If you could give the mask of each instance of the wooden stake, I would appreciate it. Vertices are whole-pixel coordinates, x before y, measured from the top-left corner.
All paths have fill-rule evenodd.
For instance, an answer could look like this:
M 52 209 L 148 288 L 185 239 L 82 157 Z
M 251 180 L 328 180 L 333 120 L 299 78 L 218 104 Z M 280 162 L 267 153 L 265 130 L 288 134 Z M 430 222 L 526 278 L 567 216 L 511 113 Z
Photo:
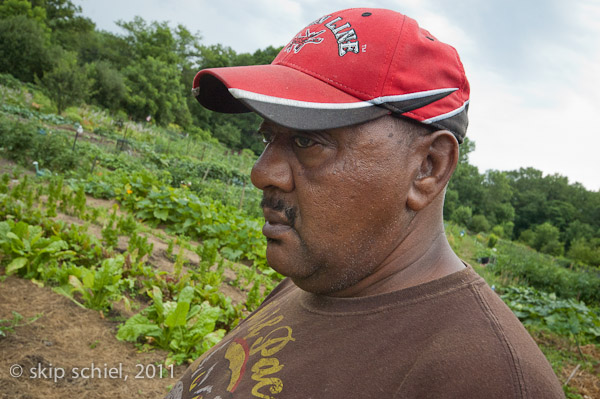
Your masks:
M 582 364 L 577 364 L 577 365 L 568 378 L 563 385 L 566 386 L 575 375 L 579 369 L 581 365 Z
M 238 208 L 240 211 L 243 205 L 245 190 L 246 185 L 246 181 L 244 179 L 243 183 L 243 187 L 241 196 Z
M 95 168 L 98 156 L 99 155 L 96 155 L 93 161 L 91 169 L 90 174 L 93 174 L 94 168 Z
M 206 170 L 206 171 L 202 180 L 204 182 L 206 180 L 207 176 L 210 171 L 210 165 Z

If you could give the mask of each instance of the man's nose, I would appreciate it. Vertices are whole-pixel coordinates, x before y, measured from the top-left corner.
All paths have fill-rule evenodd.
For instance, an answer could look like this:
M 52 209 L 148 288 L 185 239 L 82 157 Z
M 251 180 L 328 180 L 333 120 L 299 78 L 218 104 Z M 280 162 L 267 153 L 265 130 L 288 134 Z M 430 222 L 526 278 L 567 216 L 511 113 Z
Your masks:
M 263 190 L 271 188 L 276 188 L 286 192 L 291 192 L 294 188 L 294 182 L 292 170 L 289 163 L 290 154 L 281 146 L 273 142 L 268 144 L 259 158 L 254 165 L 251 172 L 251 181 L 258 189 Z

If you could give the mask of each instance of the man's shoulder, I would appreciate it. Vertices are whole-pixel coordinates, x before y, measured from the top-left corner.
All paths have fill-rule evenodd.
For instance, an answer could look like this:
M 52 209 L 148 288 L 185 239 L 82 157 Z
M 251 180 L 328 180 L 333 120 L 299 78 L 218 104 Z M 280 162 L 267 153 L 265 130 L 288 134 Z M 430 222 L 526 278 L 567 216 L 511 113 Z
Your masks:
M 405 379 L 400 389 L 401 397 L 411 397 L 427 387 L 427 397 L 458 397 L 529 398 L 563 398 L 564 394 L 552 369 L 537 345 L 516 317 L 495 292 L 482 279 L 476 279 L 461 288 L 431 303 L 432 318 L 421 327 L 432 332 L 413 365 L 410 378 Z M 427 380 L 436 382 L 427 386 Z

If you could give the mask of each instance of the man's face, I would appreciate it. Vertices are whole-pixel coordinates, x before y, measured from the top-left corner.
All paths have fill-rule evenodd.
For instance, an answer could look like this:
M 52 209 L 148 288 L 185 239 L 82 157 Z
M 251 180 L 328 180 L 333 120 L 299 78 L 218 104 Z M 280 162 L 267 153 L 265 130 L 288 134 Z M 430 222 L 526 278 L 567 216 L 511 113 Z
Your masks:
M 253 184 L 263 191 L 263 209 L 266 221 L 263 232 L 267 238 L 267 259 L 270 266 L 280 273 L 291 278 L 297 286 L 307 291 L 324 294 L 331 294 L 354 285 L 377 269 L 405 237 L 413 214 L 406 206 L 407 193 L 414 175 L 416 159 L 411 152 L 412 141 L 409 136 L 392 117 L 384 117 L 365 124 L 326 131 L 305 132 L 286 128 L 265 120 L 260 129 L 267 143 L 265 150 L 254 166 L 251 175 Z

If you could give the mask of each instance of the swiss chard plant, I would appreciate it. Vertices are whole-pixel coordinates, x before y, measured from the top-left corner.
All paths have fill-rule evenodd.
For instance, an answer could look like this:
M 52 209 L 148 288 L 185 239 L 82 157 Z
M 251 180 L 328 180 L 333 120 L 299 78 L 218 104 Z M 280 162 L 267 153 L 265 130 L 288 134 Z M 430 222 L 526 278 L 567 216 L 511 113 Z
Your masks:
M 12 220 L 8 220 L 0 223 L 0 252 L 2 256 L 2 263 L 6 263 L 6 274 L 16 274 L 22 277 L 33 279 L 39 278 L 43 273 L 45 268 L 67 261 L 71 260 L 75 257 L 76 253 L 69 249 L 68 243 L 54 235 L 50 237 L 44 237 L 43 227 L 30 225 L 21 221 L 16 223 Z
M 177 363 L 182 363 L 185 359 L 196 358 L 218 342 L 224 336 L 225 330 L 215 330 L 215 326 L 222 312 L 221 308 L 210 306 L 207 301 L 199 304 L 194 301 L 195 292 L 193 287 L 187 285 L 179 294 L 176 301 L 163 301 L 162 291 L 156 286 L 151 292 L 152 304 L 141 312 L 127 320 L 118 330 L 117 339 L 133 342 L 143 340 L 152 345 L 170 351 L 170 358 Z
M 67 295 L 75 302 L 81 306 L 97 310 L 106 310 L 110 308 L 113 303 L 123 299 L 128 304 L 127 300 L 122 294 L 124 289 L 126 288 L 127 280 L 122 279 L 123 267 L 124 259 L 122 255 L 115 258 L 108 258 L 103 261 L 100 267 L 84 268 L 78 268 L 79 273 L 76 273 L 69 276 L 69 283 L 72 288 L 68 291 L 63 288 L 59 292 Z

